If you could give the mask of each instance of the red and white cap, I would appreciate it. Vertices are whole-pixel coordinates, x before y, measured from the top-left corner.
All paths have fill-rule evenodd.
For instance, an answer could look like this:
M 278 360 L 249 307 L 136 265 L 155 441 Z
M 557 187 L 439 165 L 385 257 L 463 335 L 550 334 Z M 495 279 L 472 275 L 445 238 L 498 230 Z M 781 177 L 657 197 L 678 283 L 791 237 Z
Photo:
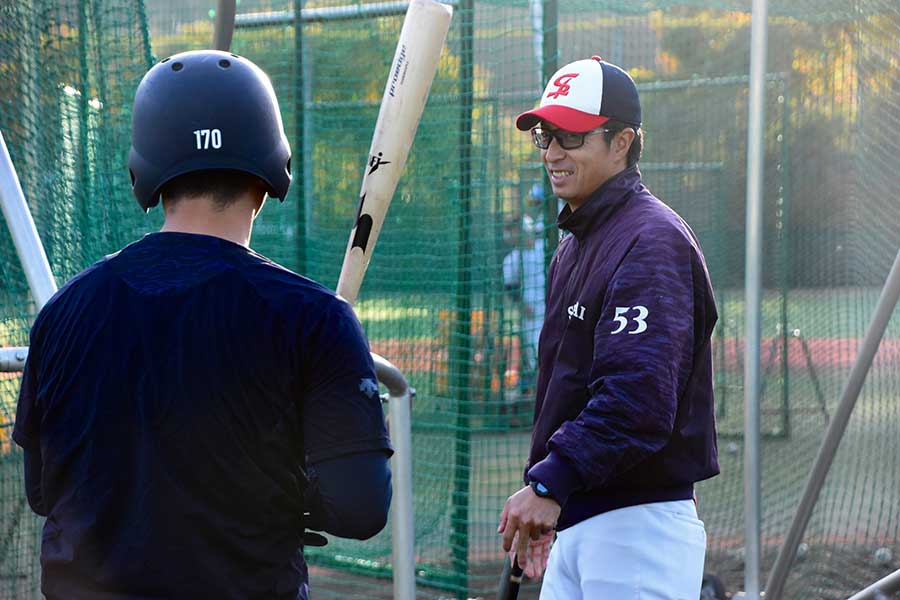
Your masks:
M 520 114 L 516 121 L 517 128 L 525 132 L 541 122 L 547 122 L 561 129 L 574 132 L 585 132 L 599 127 L 611 119 L 637 126 L 641 126 L 641 111 L 637 89 L 631 77 L 619 67 L 604 61 L 598 55 L 591 58 L 569 63 L 554 73 L 543 92 L 539 108 Z

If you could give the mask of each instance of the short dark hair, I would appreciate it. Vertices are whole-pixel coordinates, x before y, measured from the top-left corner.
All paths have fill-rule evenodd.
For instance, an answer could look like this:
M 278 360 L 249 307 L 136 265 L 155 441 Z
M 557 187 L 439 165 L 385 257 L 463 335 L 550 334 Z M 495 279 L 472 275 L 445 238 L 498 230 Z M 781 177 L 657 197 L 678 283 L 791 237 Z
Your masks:
M 212 197 L 218 209 L 223 210 L 234 203 L 243 195 L 256 189 L 266 189 L 265 183 L 258 177 L 246 172 L 235 170 L 201 170 L 191 172 L 178 176 L 167 182 L 161 187 L 160 192 L 164 200 L 171 203 L 185 198 L 194 198 L 207 195 Z
M 620 121 L 610 120 L 604 126 L 607 130 L 604 135 L 607 145 L 611 145 L 612 141 L 616 135 L 625 129 L 630 129 L 634 130 L 635 134 L 627 156 L 627 166 L 629 167 L 637 163 L 640 159 L 642 153 L 643 141 L 643 130 L 638 126 Z

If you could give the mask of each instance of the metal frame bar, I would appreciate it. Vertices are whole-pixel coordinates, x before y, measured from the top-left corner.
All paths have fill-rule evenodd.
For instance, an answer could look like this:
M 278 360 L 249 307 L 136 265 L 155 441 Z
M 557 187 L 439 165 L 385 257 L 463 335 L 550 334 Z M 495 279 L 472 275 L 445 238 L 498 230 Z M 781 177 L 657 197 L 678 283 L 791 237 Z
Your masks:
M 236 0 L 218 0 L 217 4 L 215 24 L 214 28 L 213 47 L 217 50 L 228 52 L 230 50 L 235 27 L 236 5 Z
M 57 286 L 27 203 L 3 136 L 0 131 L 0 207 L 9 229 L 34 299 L 39 309 L 48 301 L 57 290 Z
M 538 83 L 537 95 L 541 94 L 544 87 L 544 83 L 549 80 L 559 67 L 558 63 L 559 57 L 558 37 L 559 21 L 559 0 L 543 0 L 542 15 L 542 62 L 540 66 L 542 75 L 541 79 Z M 554 252 L 559 242 L 559 230 L 556 226 L 557 215 L 560 209 L 559 202 L 551 202 L 545 201 L 543 213 L 544 235 L 544 257 L 545 271 L 548 269 Z M 547 174 L 541 165 L 542 179 L 545 199 L 553 198 L 552 187 Z M 535 97 L 534 92 L 527 92 L 530 96 L 527 101 L 533 102 Z
M 305 8 L 301 10 L 300 21 L 304 23 L 351 20 L 400 15 L 405 14 L 411 2 L 405 1 L 394 1 L 321 8 Z M 235 18 L 235 28 L 261 27 L 284 25 L 292 25 L 295 21 L 295 11 L 272 11 L 252 13 L 238 14 Z M 458 4 L 458 0 L 441 0 L 441 2 L 455 8 Z
M 457 407 L 451 502 L 452 509 L 450 543 L 451 549 L 451 562 L 457 584 L 456 596 L 457 600 L 465 600 L 468 596 L 471 446 L 471 397 L 469 391 L 473 347 L 470 334 L 472 314 L 472 263 L 470 222 L 472 211 L 472 143 L 474 96 L 474 0 L 462 0 L 456 12 L 459 25 L 459 39 L 460 73 L 458 82 L 461 96 L 458 137 L 459 147 L 459 175 L 456 192 L 458 212 L 457 217 L 459 235 L 457 243 L 457 298 L 455 304 L 455 322 L 451 347 L 452 390 L 456 396 Z
M 391 430 L 391 438 L 395 452 L 391 460 L 392 466 L 393 494 L 391 503 L 392 529 L 393 596 L 397 600 L 415 600 L 415 573 L 414 526 L 411 421 L 411 401 L 415 393 L 401 372 L 387 360 L 379 355 L 372 353 L 378 379 L 389 389 L 389 418 Z
M 313 156 L 315 145 L 315 137 L 311 112 L 307 107 L 312 106 L 313 97 L 310 83 L 313 79 L 313 62 L 309 60 L 302 18 L 304 0 L 293 0 L 294 15 L 301 15 L 301 19 L 295 19 L 291 21 L 294 37 L 295 76 L 294 95 L 294 152 L 302 157 Z M 297 273 L 307 274 L 307 241 L 311 239 L 308 216 L 312 211 L 312 197 L 315 187 L 315 174 L 311 160 L 302 160 L 300 177 L 294 177 L 292 182 L 297 200 L 297 235 L 296 239 Z
M 900 590 L 900 570 L 898 570 L 852 596 L 847 600 L 889 600 L 889 595 Z
M 790 100 L 788 79 L 781 79 L 781 109 L 780 172 L 779 188 L 776 213 L 780 211 L 777 246 L 780 260 L 779 271 L 781 282 L 781 319 L 782 349 L 781 353 L 782 375 L 782 434 L 788 439 L 791 435 L 790 402 L 790 375 L 789 362 L 791 333 L 788 324 L 790 287 L 793 283 L 793 264 L 790 258 L 791 226 L 791 182 L 789 141 L 788 136 L 790 129 Z M 815 379 L 815 373 L 811 369 L 811 374 Z
M 760 380 L 761 304 L 763 236 L 763 211 L 762 198 L 764 163 L 764 130 L 767 24 L 768 0 L 753 0 L 752 7 L 747 169 L 745 303 L 745 426 L 744 472 L 745 510 L 745 595 L 750 600 L 759 600 L 760 549 L 761 529 L 760 423 Z
M 819 450 L 808 481 L 790 529 L 776 559 L 767 583 L 767 600 L 780 600 L 790 567 L 832 463 L 842 437 L 883 336 L 900 296 L 900 250 L 898 252 L 877 304 L 872 318 L 845 386 L 838 406 L 832 418 Z

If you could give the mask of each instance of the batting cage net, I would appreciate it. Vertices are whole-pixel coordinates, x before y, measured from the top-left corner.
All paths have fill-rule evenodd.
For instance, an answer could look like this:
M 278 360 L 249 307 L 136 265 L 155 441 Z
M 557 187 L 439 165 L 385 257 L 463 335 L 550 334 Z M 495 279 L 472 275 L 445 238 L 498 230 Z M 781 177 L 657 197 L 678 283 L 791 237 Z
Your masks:
M 721 475 L 698 486 L 699 510 L 708 532 L 707 572 L 720 575 L 731 592 L 743 588 L 743 481 L 744 247 L 751 1 L 457 0 L 451 30 L 421 123 L 356 306 L 374 350 L 398 365 L 418 392 L 413 407 L 415 541 L 419 598 L 492 597 L 503 557 L 496 529 L 503 501 L 519 488 L 530 439 L 536 332 L 540 326 L 543 269 L 558 241 L 557 208 L 530 137 L 514 128 L 515 115 L 534 106 L 549 75 L 566 62 L 597 54 L 627 69 L 639 84 L 646 142 L 640 168 L 648 187 L 689 221 L 704 245 L 721 315 L 713 337 Z M 765 578 L 787 530 L 900 240 L 900 135 L 900 6 L 887 0 L 771 0 L 765 96 L 762 457 L 762 567 Z M 161 210 L 143 215 L 131 195 L 127 167 L 131 102 L 139 78 L 154 61 L 179 51 L 211 46 L 215 1 L 208 0 L 25 0 L 0 4 L 0 124 L 58 283 L 161 224 Z M 286 203 L 270 202 L 254 228 L 253 249 L 327 285 L 335 287 L 353 218 L 372 132 L 403 16 L 396 2 L 241 0 L 232 50 L 257 62 L 273 79 L 294 153 L 294 185 Z M 900 567 L 900 324 L 894 319 L 880 348 L 788 578 L 786 598 L 843 598 Z M 11 441 L 19 374 L 0 374 L 0 598 L 38 597 L 40 524 L 25 502 L 20 451 Z M 389 528 L 367 543 L 333 539 L 326 548 L 308 550 L 316 598 L 390 598 L 391 542 Z M 36 309 L 8 231 L 0 229 L 0 346 L 24 346 Z M 521 597 L 537 597 L 537 584 L 528 584 Z

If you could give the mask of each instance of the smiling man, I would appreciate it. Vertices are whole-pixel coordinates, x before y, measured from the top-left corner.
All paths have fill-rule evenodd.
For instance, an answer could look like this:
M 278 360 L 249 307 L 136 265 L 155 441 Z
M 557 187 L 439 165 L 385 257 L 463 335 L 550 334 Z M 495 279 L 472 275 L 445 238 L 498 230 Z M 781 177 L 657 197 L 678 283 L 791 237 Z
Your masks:
M 718 474 L 710 340 L 717 313 L 706 265 L 699 243 L 687 224 L 643 185 L 637 164 L 642 150 L 641 109 L 636 85 L 625 71 L 596 57 L 568 64 L 551 76 L 538 108 L 518 116 L 516 127 L 532 133 L 556 196 L 566 202 L 557 225 L 569 233 L 559 245 L 549 268 L 545 319 L 539 343 L 539 367 L 534 428 L 524 487 L 507 500 L 498 526 L 506 551 L 514 548 L 528 576 L 539 576 L 546 567 L 541 599 L 691 599 L 699 598 L 707 535 L 693 503 L 694 483 Z

